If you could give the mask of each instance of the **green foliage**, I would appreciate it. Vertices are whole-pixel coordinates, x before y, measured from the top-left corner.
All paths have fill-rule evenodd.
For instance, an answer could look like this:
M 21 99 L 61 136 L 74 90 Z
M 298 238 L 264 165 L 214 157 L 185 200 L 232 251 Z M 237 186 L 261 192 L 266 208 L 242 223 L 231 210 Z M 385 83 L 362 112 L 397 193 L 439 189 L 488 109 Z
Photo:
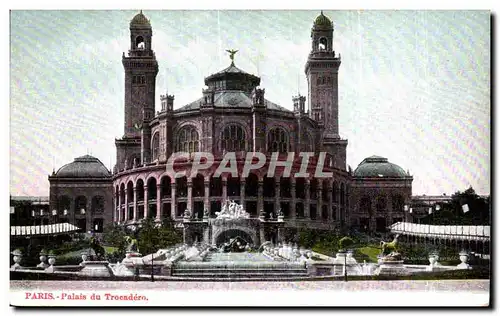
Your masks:
M 157 251 L 162 248 L 164 248 L 180 243 L 182 240 L 182 235 L 173 227 L 173 223 L 168 219 L 163 222 L 161 226 L 156 225 L 153 219 L 149 218 L 142 222 L 142 226 L 139 230 L 138 237 L 138 243 L 139 251 L 143 254 L 148 254 L 153 253 Z
M 354 256 L 355 259 L 360 263 L 365 262 L 363 261 L 376 263 L 378 260 L 378 256 L 380 253 L 380 249 L 377 245 L 371 244 L 373 245 L 369 245 L 355 249 Z
M 348 249 L 354 245 L 354 240 L 351 238 L 347 236 L 345 236 L 339 240 L 339 248 L 343 250 L 347 250 Z
M 115 252 L 116 252 L 118 256 L 124 257 L 126 249 L 127 243 L 125 239 L 127 235 L 123 227 L 116 225 L 109 225 L 104 229 L 103 238 L 103 243 L 107 246 L 111 246 L 116 248 Z
M 489 197 L 485 198 L 482 197 L 477 194 L 471 186 L 470 188 L 462 192 L 459 191 L 452 195 L 451 203 L 442 204 L 440 210 L 434 212 L 421 220 L 421 224 L 448 225 L 491 225 L 491 205 Z M 469 212 L 463 213 L 462 205 L 467 204 L 469 208 Z

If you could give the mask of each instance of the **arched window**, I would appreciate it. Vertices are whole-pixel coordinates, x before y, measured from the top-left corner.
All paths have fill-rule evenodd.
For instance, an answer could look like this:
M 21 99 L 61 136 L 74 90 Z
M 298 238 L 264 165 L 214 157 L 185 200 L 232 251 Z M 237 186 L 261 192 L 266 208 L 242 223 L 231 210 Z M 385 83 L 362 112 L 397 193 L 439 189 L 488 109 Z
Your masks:
M 136 49 L 144 50 L 145 49 L 145 45 L 144 38 L 142 36 L 138 36 L 136 39 L 135 45 Z
M 360 201 L 359 206 L 359 210 L 357 210 L 361 213 L 365 213 L 371 215 L 372 213 L 372 211 L 371 200 L 369 196 L 363 196 Z
M 393 196 L 392 197 L 392 211 L 395 212 L 402 212 L 404 208 L 404 199 L 401 195 L 397 194 Z
M 386 210 L 387 205 L 386 200 L 384 196 L 380 196 L 377 198 L 376 207 L 376 208 L 378 212 L 382 212 Z
M 314 152 L 314 142 L 312 137 L 310 133 L 306 131 L 303 131 L 301 139 L 301 150 L 304 152 Z
M 288 134 L 283 128 L 277 127 L 278 128 L 273 128 L 268 134 L 268 152 L 274 152 L 287 153 L 289 150 L 289 139 Z
M 325 37 L 321 37 L 323 38 L 320 38 L 318 48 L 321 52 L 321 50 L 326 50 L 327 48 L 327 39 Z
M 184 126 L 180 131 L 177 139 L 176 150 L 178 152 L 187 152 L 191 153 L 199 151 L 199 136 L 194 126 Z
M 159 134 L 158 132 L 154 134 L 152 142 L 152 160 L 154 161 L 158 159 L 159 157 Z
M 238 151 L 246 151 L 246 134 L 242 127 L 237 125 L 232 124 L 225 127 L 222 132 L 221 137 L 221 150 L 225 150 L 229 152 Z
M 104 210 L 105 201 L 103 196 L 98 195 L 93 197 L 91 203 L 91 208 L 92 214 L 101 214 L 105 211 Z

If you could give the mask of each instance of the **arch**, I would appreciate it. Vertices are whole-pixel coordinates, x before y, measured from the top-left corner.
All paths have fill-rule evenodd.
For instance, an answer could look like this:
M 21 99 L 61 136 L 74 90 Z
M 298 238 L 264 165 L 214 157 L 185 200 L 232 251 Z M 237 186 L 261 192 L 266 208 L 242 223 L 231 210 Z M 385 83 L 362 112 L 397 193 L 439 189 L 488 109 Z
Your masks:
M 303 199 L 305 199 L 305 179 L 303 178 L 296 178 L 296 198 Z
M 127 200 L 129 203 L 134 201 L 134 191 L 133 182 L 130 180 L 127 184 Z
M 323 180 L 322 183 L 322 199 L 327 202 L 329 199 L 329 182 L 327 180 Z
M 318 50 L 323 51 L 323 50 L 327 50 L 328 48 L 328 41 L 326 37 L 321 37 L 318 42 Z
M 148 200 L 156 200 L 157 196 L 157 181 L 155 177 L 150 177 L 147 182 Z
M 239 151 L 247 151 L 247 143 L 246 139 L 247 137 L 246 133 L 244 129 L 240 124 L 232 123 L 225 126 L 222 130 L 220 134 L 220 142 L 219 146 L 221 151 L 226 151 L 230 152 Z
M 176 179 L 176 197 L 187 197 L 188 193 L 187 181 L 187 177 L 185 176 L 177 178 Z
M 332 185 L 332 201 L 333 203 L 337 203 L 339 202 L 338 199 L 338 185 L 336 181 L 334 181 Z
M 302 139 L 301 146 L 301 150 L 305 152 L 314 152 L 314 140 L 311 134 L 311 133 L 306 130 L 305 129 L 302 133 Z
M 93 196 L 91 202 L 91 210 L 92 214 L 100 214 L 104 213 L 105 202 L 104 197 L 100 195 L 95 195 L 97 196 Z
M 211 177 L 210 180 L 210 196 L 222 196 L 222 187 L 223 187 L 222 183 L 222 179 L 219 177 Z
M 171 197 L 171 178 L 167 175 L 166 175 L 162 177 L 160 181 L 161 187 L 161 193 L 160 191 L 161 198 Z
M 135 48 L 137 49 L 144 50 L 145 48 L 145 41 L 143 37 L 141 36 L 137 36 L 135 40 Z
M 183 125 L 177 132 L 176 146 L 175 147 L 177 152 L 187 152 L 191 153 L 195 152 L 199 152 L 200 144 L 199 137 L 199 133 L 194 125 Z
M 372 205 L 370 197 L 365 195 L 365 196 L 362 197 L 360 201 L 359 206 L 358 212 L 363 213 L 372 214 Z
M 123 183 L 121 183 L 120 188 L 120 193 L 119 191 L 120 197 L 120 206 L 123 205 L 124 205 L 125 201 L 125 184 Z
M 345 205 L 345 187 L 344 183 L 341 183 L 340 186 L 340 205 L 343 206 Z
M 246 178 L 245 185 L 245 196 L 254 197 L 258 196 L 258 188 L 259 180 L 257 175 L 253 173 L 249 173 L 248 177 Z
M 263 185 L 263 193 L 264 197 L 275 197 L 275 178 L 273 177 L 268 177 L 267 174 L 264 178 Z
M 299 218 L 304 218 L 304 206 L 302 202 L 297 202 L 296 205 L 296 217 Z
M 204 184 L 204 178 L 201 174 L 197 174 L 195 178 L 192 179 L 192 196 L 195 197 L 203 197 L 205 193 Z
M 377 212 L 382 212 L 386 210 L 387 206 L 387 202 L 385 196 L 381 195 L 380 194 L 377 198 L 376 204 L 376 208 Z
M 227 196 L 240 196 L 240 189 L 241 187 L 240 182 L 240 178 L 238 177 L 232 177 L 230 173 L 227 178 L 227 183 L 226 181 L 227 189 Z
M 128 169 L 132 169 L 134 165 L 134 159 L 137 167 L 141 165 L 141 154 L 139 153 L 134 153 L 136 154 L 132 154 L 127 158 L 126 163 L 127 170 Z
M 396 194 L 392 196 L 392 211 L 395 212 L 403 212 L 404 208 L 404 199 L 402 195 L 400 194 Z
M 247 229 L 241 228 L 230 228 L 232 229 L 228 229 L 222 230 L 215 235 L 213 239 L 218 246 L 228 241 L 232 238 L 239 237 L 246 241 L 249 244 L 256 244 L 256 238 L 255 233 Z
M 87 210 L 87 198 L 84 196 L 80 195 L 75 198 L 75 210 L 76 210 L 75 214 L 85 214 L 85 213 Z
M 154 161 L 158 159 L 159 157 L 159 149 L 160 145 L 159 138 L 159 132 L 156 132 L 153 137 L 152 140 L 152 146 L 151 144 L 152 152 L 152 161 Z
M 291 179 L 287 177 L 282 177 L 280 180 L 280 195 L 281 197 L 290 198 L 291 196 Z
M 137 197 L 137 201 L 144 201 L 144 181 L 142 179 L 138 179 L 136 183 Z
M 317 199 L 317 198 L 318 180 L 314 178 L 310 180 L 310 188 L 309 186 L 310 192 L 310 199 L 313 200 Z
M 267 152 L 273 152 L 286 153 L 290 150 L 289 134 L 284 128 L 280 127 L 274 127 L 268 131 L 267 140 Z
M 69 212 L 71 207 L 71 200 L 69 196 L 65 195 L 58 197 L 58 214 L 67 215 L 68 215 Z
M 321 216 L 323 220 L 328 220 L 329 216 L 328 215 L 328 209 L 326 205 L 322 205 Z

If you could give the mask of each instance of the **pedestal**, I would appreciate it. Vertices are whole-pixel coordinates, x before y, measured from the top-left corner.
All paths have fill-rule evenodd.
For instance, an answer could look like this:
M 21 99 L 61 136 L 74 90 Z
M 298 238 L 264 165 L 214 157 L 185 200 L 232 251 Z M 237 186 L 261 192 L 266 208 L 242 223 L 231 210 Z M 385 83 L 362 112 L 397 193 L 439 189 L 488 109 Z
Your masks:
M 80 271 L 78 273 L 79 275 L 97 277 L 111 277 L 113 276 L 113 272 L 109 266 L 109 262 L 107 261 L 86 261 L 85 264 L 84 268 Z
M 375 270 L 374 274 L 379 275 L 408 275 L 409 273 L 405 266 L 403 264 L 404 260 L 396 260 L 392 261 L 386 260 L 381 260 L 380 266 Z

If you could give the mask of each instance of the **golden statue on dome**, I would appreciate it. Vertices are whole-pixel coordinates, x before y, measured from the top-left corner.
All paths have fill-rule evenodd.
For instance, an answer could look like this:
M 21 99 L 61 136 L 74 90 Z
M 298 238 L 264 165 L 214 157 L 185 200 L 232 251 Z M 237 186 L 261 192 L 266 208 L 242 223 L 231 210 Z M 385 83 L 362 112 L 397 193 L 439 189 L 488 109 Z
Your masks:
M 226 50 L 226 53 L 227 51 L 230 55 L 231 63 L 231 65 L 234 65 L 234 56 L 238 51 L 239 50 L 235 50 L 231 49 L 232 50 Z

